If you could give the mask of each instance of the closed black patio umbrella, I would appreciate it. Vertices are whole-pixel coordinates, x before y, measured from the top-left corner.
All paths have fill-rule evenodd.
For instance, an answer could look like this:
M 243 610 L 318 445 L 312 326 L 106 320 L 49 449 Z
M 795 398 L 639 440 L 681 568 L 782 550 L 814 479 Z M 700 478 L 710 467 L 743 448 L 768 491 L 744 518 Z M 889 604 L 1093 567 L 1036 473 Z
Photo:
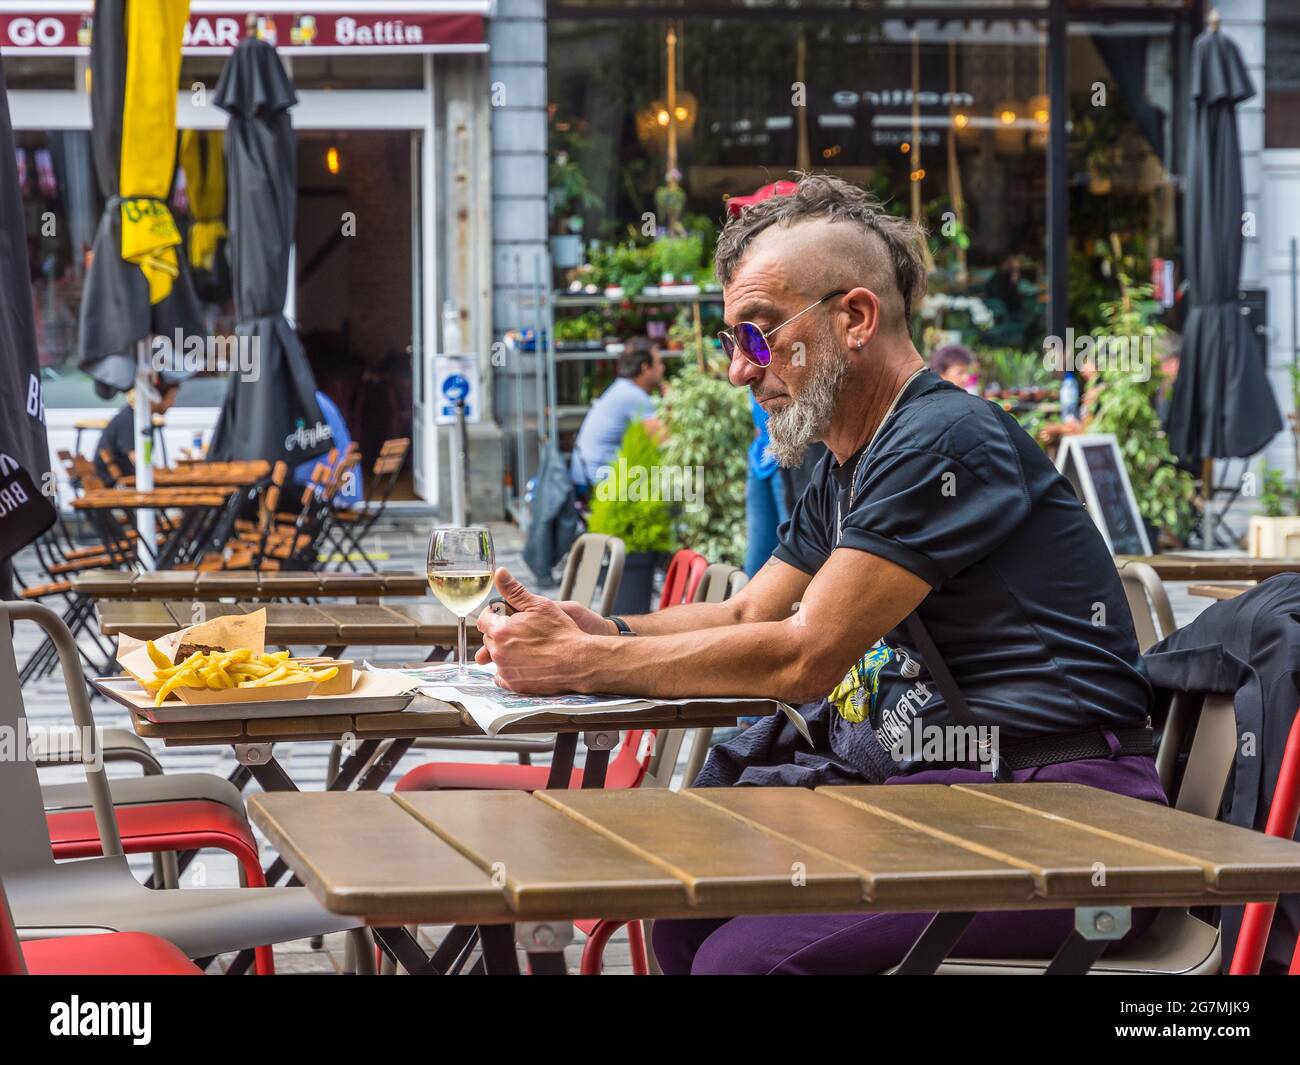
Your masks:
M 56 517 L 54 505 L 43 489 L 48 488 L 49 456 L 41 392 L 23 206 L 14 163 L 15 149 L 3 69 L 0 64 L 0 204 L 0 601 L 15 598 L 10 557 L 51 525 Z
M 239 342 L 250 353 L 252 372 L 234 374 L 208 454 L 212 460 L 254 459 L 283 460 L 293 467 L 332 448 L 331 432 L 317 402 L 315 380 L 297 333 L 284 315 L 295 220 L 296 171 L 295 140 L 288 109 L 298 101 L 274 47 L 251 36 L 240 43 L 225 66 L 215 92 L 214 103 L 230 115 L 225 141 L 228 199 L 228 242 Z
M 130 390 L 135 384 L 140 343 L 154 334 L 172 338 L 178 329 L 186 336 L 202 336 L 205 328 L 180 243 L 181 238 L 167 201 L 175 174 L 175 95 L 181 59 L 181 43 L 188 5 L 155 0 L 95 0 L 91 54 L 91 141 L 98 184 L 105 206 L 95 237 L 80 313 L 80 367 L 93 378 L 102 396 Z M 129 38 L 138 44 L 134 52 L 128 49 Z
M 1243 243 L 1243 185 L 1236 107 L 1256 94 L 1242 57 L 1235 43 L 1213 25 L 1195 41 L 1191 93 L 1193 103 L 1186 198 L 1186 263 L 1189 309 L 1166 429 L 1171 450 L 1183 460 L 1248 457 L 1263 449 L 1283 425 L 1265 365 L 1255 348 L 1239 293 Z

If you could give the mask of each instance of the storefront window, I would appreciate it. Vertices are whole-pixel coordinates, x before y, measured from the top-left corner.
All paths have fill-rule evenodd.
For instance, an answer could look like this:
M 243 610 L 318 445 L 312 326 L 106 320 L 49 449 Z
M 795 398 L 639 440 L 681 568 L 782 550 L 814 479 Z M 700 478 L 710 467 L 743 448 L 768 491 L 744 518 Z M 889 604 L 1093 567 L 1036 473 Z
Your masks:
M 46 406 L 97 406 L 103 402 L 94 397 L 89 379 L 77 370 L 77 331 L 81 297 L 91 248 L 102 205 L 95 181 L 88 131 L 15 132 L 18 176 L 23 200 L 27 246 L 33 290 L 39 364 L 44 380 Z
M 1268 0 L 1265 15 L 1266 32 L 1265 37 L 1265 98 L 1264 102 L 1265 148 L 1300 148 L 1300 8 L 1291 0 Z
M 971 27 L 935 23 L 756 20 L 719 22 L 688 19 L 672 22 L 574 20 L 553 26 L 550 48 L 553 149 L 574 155 L 600 203 L 585 213 L 585 236 L 606 240 L 624 239 L 656 205 L 656 189 L 665 184 L 666 138 L 655 118 L 667 95 L 668 30 L 675 32 L 678 107 L 677 160 L 687 228 L 713 231 L 727 199 L 804 169 L 833 173 L 873 191 L 890 211 L 920 220 L 932 234 L 932 292 L 972 298 L 949 316 L 932 300 L 928 323 L 937 330 L 976 329 L 994 347 L 1035 345 L 1042 334 L 1047 119 L 1045 35 L 1041 26 L 1027 21 Z
M 872 190 L 890 211 L 922 221 L 931 235 L 931 293 L 918 327 L 925 347 L 955 338 L 987 348 L 1037 349 L 1045 331 L 1049 99 L 1045 23 L 1024 19 L 962 23 L 931 20 L 796 21 L 758 18 L 743 20 L 574 19 L 552 23 L 549 52 L 553 158 L 577 163 L 591 192 L 579 211 L 584 238 L 612 243 L 637 238 L 646 216 L 662 206 L 669 152 L 664 125 L 670 64 L 676 71 L 676 152 L 686 229 L 713 238 L 726 199 L 803 170 L 829 172 Z M 1091 322 L 1100 301 L 1113 295 L 1116 269 L 1123 268 L 1136 283 L 1150 280 L 1151 259 L 1174 254 L 1177 241 L 1175 187 L 1168 174 L 1175 147 L 1176 56 L 1173 23 L 1072 24 L 1068 35 L 1069 189 L 1072 290 Z
M 5 79 L 8 90 L 66 90 L 76 88 L 76 61 L 73 57 L 27 56 L 10 54 L 4 56 L 3 63 Z
M 411 54 L 360 54 L 343 56 L 295 54 L 287 58 L 295 85 L 298 89 L 352 89 L 391 90 L 400 89 L 419 90 L 423 88 L 423 56 Z

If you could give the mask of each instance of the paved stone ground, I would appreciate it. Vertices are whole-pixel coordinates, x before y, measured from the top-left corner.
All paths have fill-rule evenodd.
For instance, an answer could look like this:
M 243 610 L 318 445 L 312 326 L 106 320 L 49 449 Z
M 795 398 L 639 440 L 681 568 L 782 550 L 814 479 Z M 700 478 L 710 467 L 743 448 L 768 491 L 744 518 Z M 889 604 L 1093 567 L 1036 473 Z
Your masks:
M 432 517 L 415 509 L 397 516 L 375 532 L 366 546 L 382 570 L 422 570 Z M 307 939 L 275 947 L 277 966 L 281 972 L 328 974 L 343 971 L 343 935 L 328 936 L 322 949 L 314 948 Z M 278 744 L 275 755 L 302 790 L 323 790 L 329 749 L 325 743 Z M 156 752 L 166 772 L 211 772 L 226 778 L 236 766 L 229 747 L 166 748 L 155 743 Z M 62 680 L 56 674 L 28 685 L 23 692 L 27 716 L 34 725 L 52 726 L 70 723 Z M 520 558 L 522 543 L 518 527 L 502 522 L 493 526 L 498 564 L 504 565 L 532 589 L 554 595 L 555 587 L 538 585 Z M 192 891 L 197 873 L 210 888 L 238 885 L 235 860 L 222 853 L 206 851 L 182 879 Z M 1179 625 L 1193 619 L 1210 601 L 1187 595 L 1185 584 L 1168 586 Z M 410 648 L 352 647 L 349 656 L 382 664 L 410 660 Z M 619 933 L 606 950 L 606 971 L 613 974 L 631 972 L 625 935 Z M 97 725 L 130 728 L 127 715 L 114 704 L 100 698 L 94 704 Z M 35 628 L 24 623 L 14 633 L 19 664 L 36 648 Z M 384 789 L 388 791 L 403 772 L 434 758 L 434 752 L 411 751 L 403 758 Z M 49 784 L 81 778 L 77 767 L 42 769 L 42 780 Z M 458 760 L 512 761 L 508 756 L 468 751 L 454 753 Z M 148 856 L 134 856 L 131 865 L 142 880 L 152 871 Z M 439 929 L 425 928 L 420 936 L 428 947 L 439 939 Z M 18 556 L 19 574 L 33 571 L 32 559 Z M 570 966 L 576 969 L 581 945 L 574 945 L 567 954 Z M 263 866 L 276 856 L 262 840 Z M 134 769 L 110 767 L 110 775 L 134 773 Z M 303 647 L 294 650 L 313 654 L 320 649 Z M 255 782 L 249 783 L 246 793 L 258 790 Z

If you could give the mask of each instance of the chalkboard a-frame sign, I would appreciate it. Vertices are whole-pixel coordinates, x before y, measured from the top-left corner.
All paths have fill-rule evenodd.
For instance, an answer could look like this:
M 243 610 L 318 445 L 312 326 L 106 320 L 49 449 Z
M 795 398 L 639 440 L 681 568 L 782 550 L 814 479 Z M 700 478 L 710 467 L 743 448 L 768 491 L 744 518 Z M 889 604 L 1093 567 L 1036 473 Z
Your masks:
M 1102 533 L 1113 555 L 1151 555 L 1151 548 L 1116 438 L 1113 434 L 1083 434 L 1063 438 L 1056 459 L 1057 468 L 1069 481 Z

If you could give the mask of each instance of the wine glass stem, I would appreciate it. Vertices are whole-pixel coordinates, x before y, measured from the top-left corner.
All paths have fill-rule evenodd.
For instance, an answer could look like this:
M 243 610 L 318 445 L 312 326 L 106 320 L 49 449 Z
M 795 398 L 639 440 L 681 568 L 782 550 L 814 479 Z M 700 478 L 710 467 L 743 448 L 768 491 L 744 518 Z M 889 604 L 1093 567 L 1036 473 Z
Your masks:
M 467 652 L 466 648 L 467 638 L 466 628 L 467 624 L 467 620 L 465 616 L 460 616 L 458 619 L 458 653 L 459 669 L 461 673 L 467 672 Z

